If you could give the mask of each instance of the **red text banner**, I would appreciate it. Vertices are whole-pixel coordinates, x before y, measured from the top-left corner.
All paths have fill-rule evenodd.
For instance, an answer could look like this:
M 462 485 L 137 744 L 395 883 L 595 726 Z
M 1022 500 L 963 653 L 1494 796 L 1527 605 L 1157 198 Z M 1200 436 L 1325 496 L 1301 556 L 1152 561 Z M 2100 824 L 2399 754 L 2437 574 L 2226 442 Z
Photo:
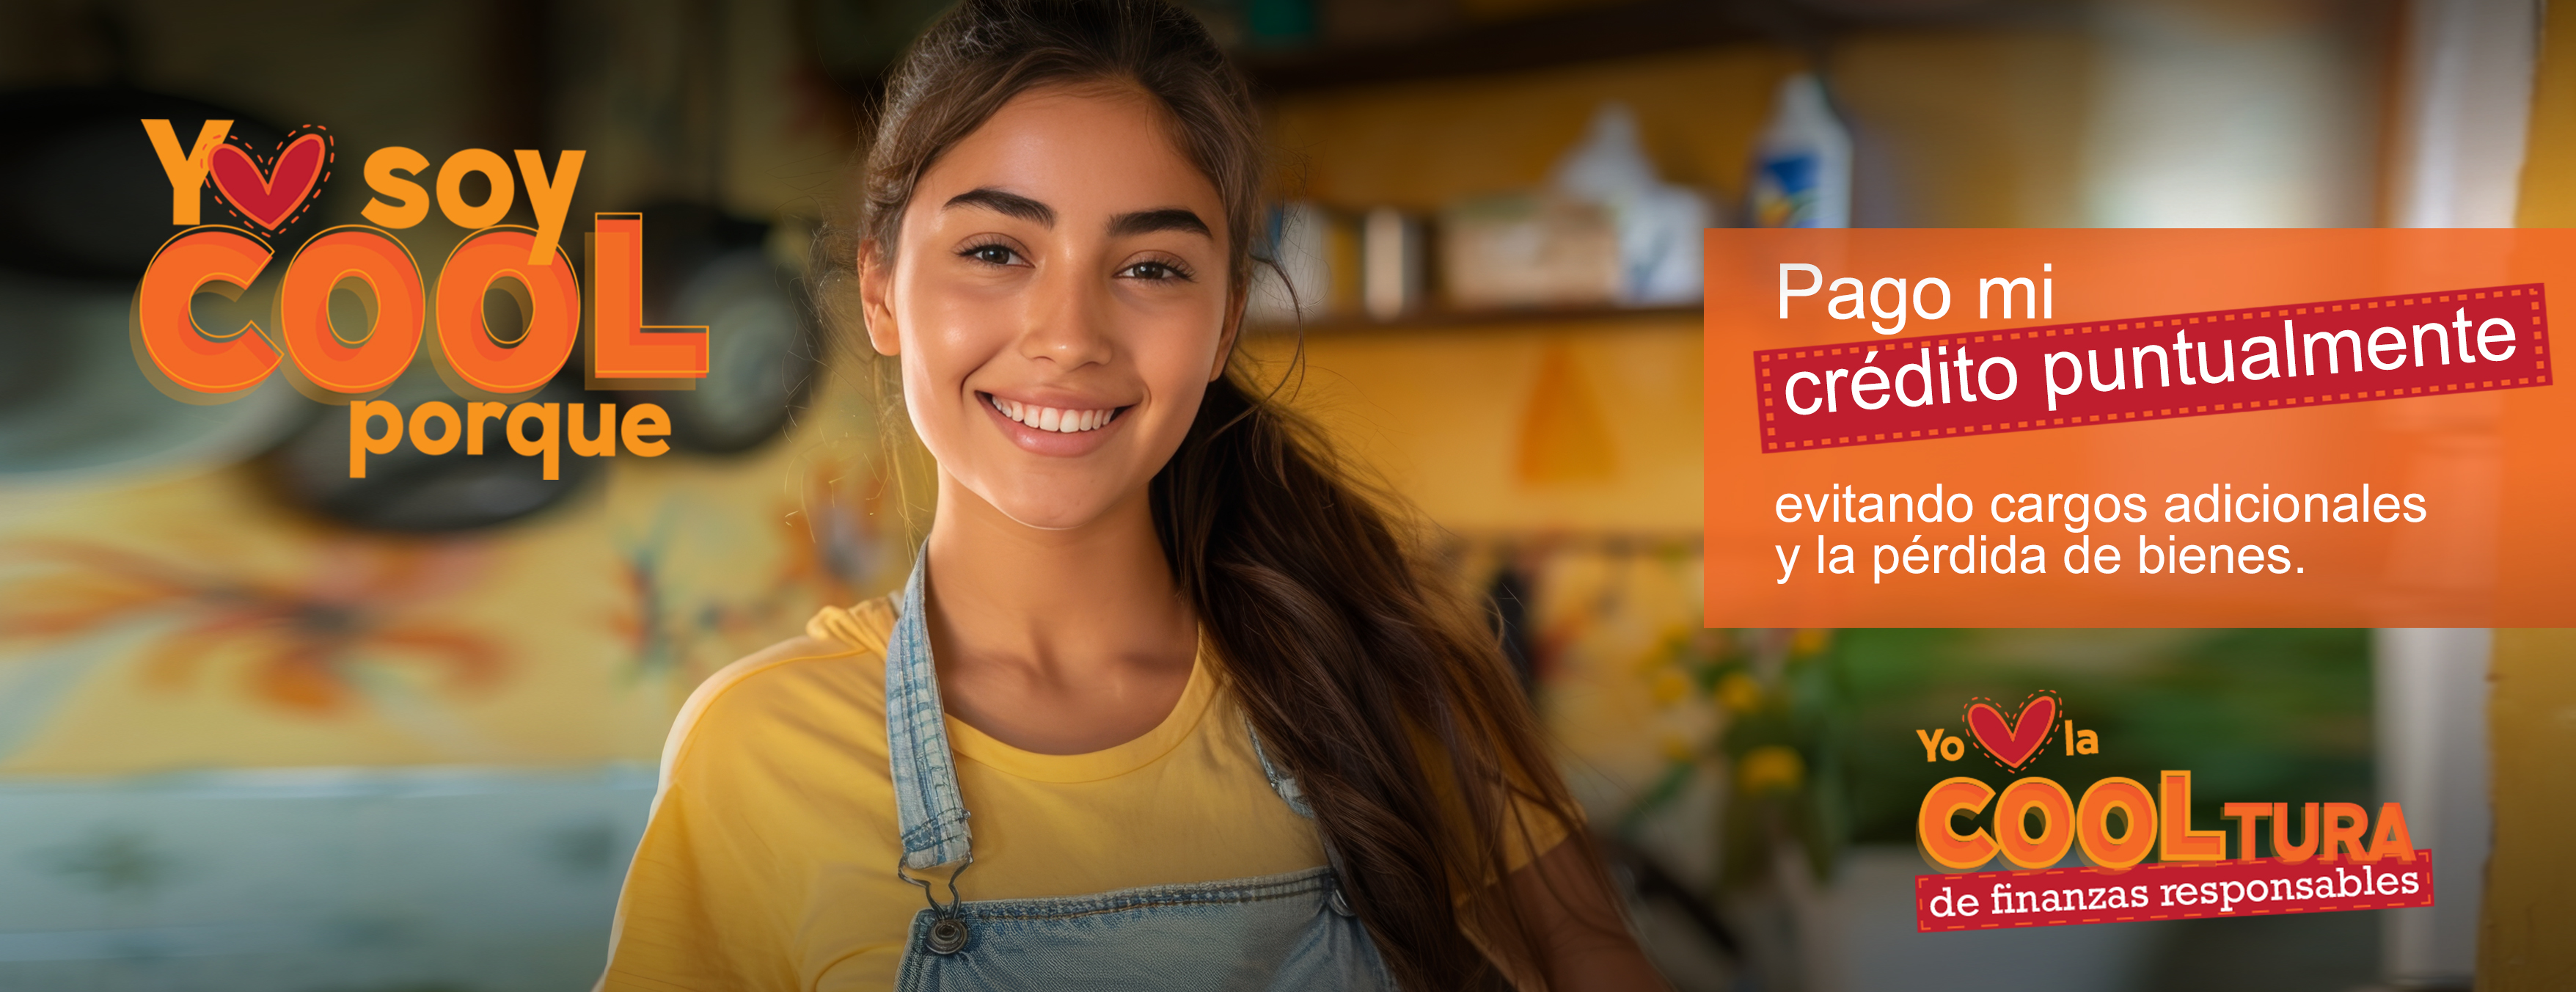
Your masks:
M 2205 862 L 2156 862 L 2125 869 L 2075 868 L 1922 875 L 1916 878 L 1915 905 L 1919 932 L 1930 932 L 2169 919 L 2212 918 L 2433 906 L 2434 896 L 2431 851 L 2418 849 L 2410 861 L 2387 857 L 2368 862 L 2309 860 L 2285 862 L 2278 858 Z
M 2529 284 L 2133 318 L 1755 352 L 1755 393 L 1762 451 L 1771 452 L 2043 429 L 2549 385 L 2543 287 Z

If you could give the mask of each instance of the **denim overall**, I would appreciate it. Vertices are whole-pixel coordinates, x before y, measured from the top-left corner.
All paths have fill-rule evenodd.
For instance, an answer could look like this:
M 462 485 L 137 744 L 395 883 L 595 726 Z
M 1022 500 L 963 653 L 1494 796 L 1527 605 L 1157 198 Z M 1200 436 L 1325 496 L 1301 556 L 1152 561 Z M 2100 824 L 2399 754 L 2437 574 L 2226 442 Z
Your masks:
M 930 905 L 913 918 L 896 986 L 906 992 L 978 992 L 1020 989 L 1077 990 L 1242 989 L 1380 990 L 1394 987 L 1366 930 L 1349 910 L 1331 867 L 1225 881 L 1128 889 L 1086 896 L 966 902 L 957 896 L 956 879 L 974 860 L 924 619 L 925 553 L 911 572 L 886 653 L 885 695 L 892 775 L 904 848 L 897 874 L 923 889 Z M 1301 816 L 1314 816 L 1294 781 L 1271 765 L 1255 737 L 1252 744 L 1275 791 Z M 952 865 L 944 904 L 928 879 L 911 874 Z

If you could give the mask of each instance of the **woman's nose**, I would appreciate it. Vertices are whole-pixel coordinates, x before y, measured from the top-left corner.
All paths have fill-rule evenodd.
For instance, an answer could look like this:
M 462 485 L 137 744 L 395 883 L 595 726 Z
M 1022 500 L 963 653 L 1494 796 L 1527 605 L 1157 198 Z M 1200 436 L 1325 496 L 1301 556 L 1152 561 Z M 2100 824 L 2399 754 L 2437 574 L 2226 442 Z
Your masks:
M 1021 332 L 1020 351 L 1024 358 L 1048 360 L 1063 370 L 1109 361 L 1113 350 L 1110 334 L 1110 293 L 1084 266 L 1059 264 L 1040 274 L 1033 297 L 1037 304 L 1028 310 L 1029 325 Z

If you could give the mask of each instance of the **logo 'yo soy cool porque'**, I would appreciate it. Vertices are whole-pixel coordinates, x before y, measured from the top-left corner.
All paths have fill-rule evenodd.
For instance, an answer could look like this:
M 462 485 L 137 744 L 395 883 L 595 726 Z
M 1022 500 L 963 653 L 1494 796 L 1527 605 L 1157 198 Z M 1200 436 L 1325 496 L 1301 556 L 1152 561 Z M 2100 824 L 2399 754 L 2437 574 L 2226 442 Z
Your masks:
M 238 299 L 276 261 L 269 239 L 313 207 L 330 175 L 336 155 L 327 129 L 308 124 L 265 153 L 228 138 L 231 121 L 207 121 L 186 148 L 167 119 L 141 121 L 171 183 L 173 224 L 185 227 L 156 252 L 136 292 L 131 321 L 139 360 L 161 388 L 198 403 L 242 396 L 284 366 L 297 387 L 313 398 L 350 407 L 350 477 L 364 477 L 367 454 L 389 454 L 407 439 L 423 453 L 442 456 L 464 441 L 470 455 L 482 453 L 485 423 L 500 420 L 513 451 L 544 458 L 544 478 L 558 478 L 559 437 L 584 454 L 613 454 L 619 445 L 647 458 L 667 451 L 668 416 L 657 404 L 635 404 L 612 426 L 613 404 L 600 404 L 595 437 L 585 427 L 582 405 L 515 403 L 556 377 L 589 324 L 586 370 L 594 386 L 681 388 L 708 374 L 708 328 L 643 325 L 642 214 L 598 213 L 588 239 L 589 298 L 559 243 L 585 152 L 561 151 L 551 172 L 536 150 L 516 150 L 515 165 L 484 148 L 458 150 L 430 173 L 428 158 L 405 146 L 378 148 L 365 162 L 363 176 L 375 195 L 361 212 L 367 223 L 330 227 L 308 238 L 287 261 L 266 316 L 237 328 L 204 328 L 195 321 L 190 302 L 203 291 Z M 433 328 L 438 372 L 469 401 L 462 413 L 446 402 L 423 402 L 407 416 L 392 404 L 371 399 L 404 374 Z M 430 174 L 440 214 L 469 234 L 451 250 L 432 281 L 394 232 L 425 221 L 434 197 L 418 180 Z M 504 330 L 486 325 L 481 301 L 496 287 L 514 297 L 527 323 Z M 201 192 L 207 184 L 252 228 L 200 222 Z M 331 317 L 330 296 L 345 288 L 365 303 L 365 327 L 349 327 Z M 523 186 L 538 223 L 535 228 L 501 223 Z M 481 175 L 490 188 L 482 203 L 467 201 L 463 180 Z

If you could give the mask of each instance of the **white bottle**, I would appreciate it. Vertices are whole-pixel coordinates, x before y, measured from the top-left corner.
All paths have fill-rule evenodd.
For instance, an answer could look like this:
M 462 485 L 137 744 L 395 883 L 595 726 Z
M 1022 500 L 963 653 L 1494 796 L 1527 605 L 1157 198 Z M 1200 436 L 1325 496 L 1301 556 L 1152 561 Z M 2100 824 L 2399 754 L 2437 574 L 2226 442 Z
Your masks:
M 1556 164 L 1551 182 L 1557 193 L 1605 208 L 1617 233 L 1619 261 L 1619 302 L 1633 306 L 1658 306 L 1696 303 L 1701 299 L 1703 276 L 1703 230 L 1714 223 L 1712 203 L 1694 189 L 1662 182 L 1645 150 L 1636 116 L 1626 104 L 1611 100 L 1599 106 L 1583 140 Z
M 1850 226 L 1853 149 L 1849 132 L 1831 108 L 1820 80 L 1813 73 L 1801 72 L 1784 79 L 1777 93 L 1772 116 L 1757 144 L 1748 200 L 1748 222 L 1755 227 L 1841 228 Z

